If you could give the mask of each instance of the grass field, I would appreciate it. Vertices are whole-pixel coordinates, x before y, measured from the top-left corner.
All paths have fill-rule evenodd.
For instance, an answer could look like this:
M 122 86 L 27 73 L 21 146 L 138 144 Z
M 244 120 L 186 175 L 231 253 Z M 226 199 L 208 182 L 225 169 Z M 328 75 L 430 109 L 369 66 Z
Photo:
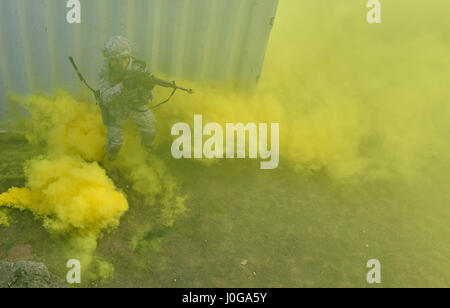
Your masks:
M 179 181 L 183 193 L 188 195 L 187 212 L 170 228 L 151 229 L 148 233 L 137 226 L 144 226 L 151 221 L 150 213 L 138 196 L 128 191 L 130 209 L 122 219 L 119 228 L 101 238 L 96 254 L 113 265 L 115 274 L 113 280 L 84 282 L 83 286 L 100 287 L 110 286 L 117 287 L 366 287 L 366 262 L 371 258 L 379 259 L 382 265 L 382 287 L 444 287 L 450 285 L 450 266 L 447 260 L 450 250 L 448 239 L 450 235 L 449 213 L 450 190 L 448 178 L 439 177 L 445 164 L 424 170 L 424 178 L 414 184 L 399 181 L 381 182 L 349 186 L 333 183 L 324 175 L 306 176 L 296 174 L 283 167 L 273 171 L 260 171 L 255 161 L 226 161 L 212 168 L 194 161 L 177 161 L 167 157 L 166 161 L 170 171 Z M 49 234 L 30 213 L 8 210 L 15 222 L 8 228 L 0 227 L 0 260 L 32 260 L 46 263 L 51 271 L 65 278 L 66 273 L 64 253 L 66 238 Z M 1 167 L 0 191 L 5 191 L 12 186 L 23 186 L 25 182 L 21 164 L 39 152 L 24 141 L 3 135 L 0 151 Z M 145 244 L 131 248 L 132 239 L 138 229 Z

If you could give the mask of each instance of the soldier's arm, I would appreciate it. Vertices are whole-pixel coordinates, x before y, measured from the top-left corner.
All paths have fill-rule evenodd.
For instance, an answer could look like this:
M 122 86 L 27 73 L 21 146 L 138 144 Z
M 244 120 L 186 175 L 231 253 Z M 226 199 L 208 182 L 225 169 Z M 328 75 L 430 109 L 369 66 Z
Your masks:
M 107 72 L 105 68 L 102 68 L 100 74 L 99 80 L 100 94 L 103 103 L 107 104 L 111 102 L 116 98 L 122 93 L 122 87 L 123 87 L 121 83 L 112 86 L 107 75 Z
M 152 75 L 151 77 L 154 84 L 160 86 L 168 88 L 173 88 L 174 86 L 175 85 L 171 82 L 167 81 L 157 78 L 156 77 Z

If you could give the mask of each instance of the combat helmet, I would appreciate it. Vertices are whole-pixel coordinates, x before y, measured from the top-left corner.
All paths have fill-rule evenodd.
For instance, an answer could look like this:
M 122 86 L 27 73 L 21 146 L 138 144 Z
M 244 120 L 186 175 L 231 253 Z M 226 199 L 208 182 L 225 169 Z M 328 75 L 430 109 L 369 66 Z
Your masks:
M 126 38 L 122 36 L 112 36 L 106 43 L 103 50 L 103 54 L 106 59 L 117 59 L 128 56 L 131 56 L 131 47 L 130 43 L 127 38 Z

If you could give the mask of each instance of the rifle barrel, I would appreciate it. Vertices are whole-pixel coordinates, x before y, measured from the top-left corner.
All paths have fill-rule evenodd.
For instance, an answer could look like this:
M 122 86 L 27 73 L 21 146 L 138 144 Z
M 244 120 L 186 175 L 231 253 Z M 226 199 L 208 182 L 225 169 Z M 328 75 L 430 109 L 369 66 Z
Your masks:
M 194 92 L 192 91 L 194 90 L 185 88 L 177 86 L 175 87 L 179 90 L 180 90 L 191 93 L 192 92 Z

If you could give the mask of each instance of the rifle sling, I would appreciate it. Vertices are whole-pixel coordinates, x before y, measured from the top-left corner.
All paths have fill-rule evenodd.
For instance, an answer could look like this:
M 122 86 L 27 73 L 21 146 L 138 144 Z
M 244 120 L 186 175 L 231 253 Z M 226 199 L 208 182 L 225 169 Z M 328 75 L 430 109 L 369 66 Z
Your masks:
M 81 82 L 83 82 L 86 86 L 88 88 L 92 91 L 95 97 L 97 104 L 100 103 L 100 98 L 99 91 L 93 89 L 87 82 L 79 70 L 72 57 L 69 57 L 69 61 L 70 61 L 78 76 Z
M 173 96 L 177 90 L 176 86 L 168 98 L 164 101 L 152 107 L 149 108 L 151 109 L 155 109 L 169 102 L 170 100 Z
M 73 67 L 77 73 L 80 80 L 81 81 L 94 93 L 95 98 L 98 104 L 100 97 L 98 91 L 94 90 L 86 81 L 76 65 L 72 57 L 69 57 L 69 59 Z M 177 91 L 177 87 L 174 87 L 173 91 L 172 92 L 168 98 L 162 102 L 152 107 L 149 108 L 151 109 L 155 109 L 169 102 L 176 92 Z

